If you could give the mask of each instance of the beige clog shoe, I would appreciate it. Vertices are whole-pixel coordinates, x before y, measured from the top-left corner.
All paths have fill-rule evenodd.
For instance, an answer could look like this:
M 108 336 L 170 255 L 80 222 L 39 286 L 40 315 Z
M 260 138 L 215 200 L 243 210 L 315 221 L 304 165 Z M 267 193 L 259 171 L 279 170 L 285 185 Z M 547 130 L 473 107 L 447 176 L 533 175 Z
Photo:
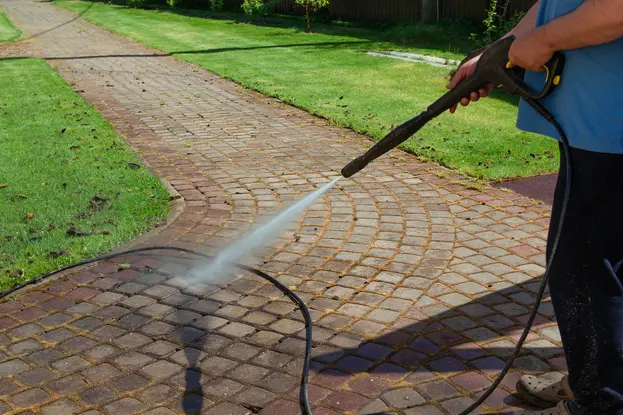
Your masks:
M 525 401 L 537 406 L 544 408 L 549 408 L 559 403 L 564 400 L 573 400 L 573 393 L 569 386 L 568 377 L 557 373 L 551 373 L 540 376 L 525 375 L 521 377 L 516 386 L 518 395 Z

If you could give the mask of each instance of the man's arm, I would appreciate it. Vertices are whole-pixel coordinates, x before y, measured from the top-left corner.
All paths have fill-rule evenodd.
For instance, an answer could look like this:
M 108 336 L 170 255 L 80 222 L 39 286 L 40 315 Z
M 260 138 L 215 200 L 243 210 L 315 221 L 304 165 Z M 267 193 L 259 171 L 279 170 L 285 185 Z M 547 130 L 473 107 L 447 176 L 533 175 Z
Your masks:
M 555 52 L 602 44 L 610 42 L 623 37 L 623 0 L 587 0 L 575 10 L 557 18 L 517 38 L 509 50 L 509 59 L 513 64 L 531 71 L 543 71 L 543 65 L 549 61 Z
M 544 25 L 535 30 L 535 35 L 542 38 L 551 50 L 560 51 L 607 43 L 623 37 L 623 0 L 587 0 L 575 10 Z

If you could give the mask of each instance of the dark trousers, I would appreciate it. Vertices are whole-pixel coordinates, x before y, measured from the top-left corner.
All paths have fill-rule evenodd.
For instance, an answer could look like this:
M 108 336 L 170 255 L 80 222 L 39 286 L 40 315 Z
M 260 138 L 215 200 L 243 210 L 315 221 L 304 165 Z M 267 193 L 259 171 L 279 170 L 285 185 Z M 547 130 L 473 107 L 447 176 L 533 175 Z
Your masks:
M 551 268 L 549 285 L 551 297 L 561 335 L 569 372 L 569 379 L 575 398 L 569 409 L 574 413 L 592 415 L 623 415 L 623 155 L 590 152 L 571 148 L 571 159 L 573 170 L 569 206 L 556 256 Z M 550 257 L 554 237 L 560 219 L 566 176 L 566 160 L 561 147 L 561 167 L 555 194 L 546 256 Z

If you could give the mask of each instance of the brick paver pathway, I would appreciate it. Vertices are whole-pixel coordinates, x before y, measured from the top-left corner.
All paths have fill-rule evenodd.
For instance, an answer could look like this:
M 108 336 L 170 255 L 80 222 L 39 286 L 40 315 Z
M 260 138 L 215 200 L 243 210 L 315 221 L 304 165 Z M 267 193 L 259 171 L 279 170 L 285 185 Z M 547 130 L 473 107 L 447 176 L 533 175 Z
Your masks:
M 464 178 L 396 151 L 351 180 L 344 180 L 310 209 L 299 223 L 261 260 L 250 260 L 298 291 L 312 310 L 314 320 L 315 362 L 309 390 L 316 414 L 360 413 L 455 414 L 488 386 L 518 338 L 539 284 L 548 220 L 548 207 L 497 189 L 471 190 L 459 183 Z M 275 288 L 248 274 L 226 284 L 185 287 L 182 278 L 192 264 L 187 257 L 167 253 L 123 258 L 86 268 L 23 292 L 0 304 L 0 413 L 87 414 L 164 414 L 181 413 L 230 414 L 295 414 L 304 331 L 299 313 Z M 78 19 L 71 14 L 48 3 L 0 0 L 10 18 L 28 35 L 38 34 L 20 45 L 5 46 L 2 55 L 30 52 L 44 57 L 115 125 L 156 173 L 179 193 L 179 213 L 170 224 L 140 239 L 139 245 L 169 244 L 211 252 L 249 228 L 257 218 L 305 194 L 336 175 L 340 168 L 371 145 L 365 138 L 257 94 Z M 551 306 L 545 303 L 517 368 L 527 371 L 561 370 L 564 364 Z M 518 371 L 512 373 L 483 409 L 494 413 L 518 403 L 511 396 Z M 130 270 L 116 265 L 130 263 Z

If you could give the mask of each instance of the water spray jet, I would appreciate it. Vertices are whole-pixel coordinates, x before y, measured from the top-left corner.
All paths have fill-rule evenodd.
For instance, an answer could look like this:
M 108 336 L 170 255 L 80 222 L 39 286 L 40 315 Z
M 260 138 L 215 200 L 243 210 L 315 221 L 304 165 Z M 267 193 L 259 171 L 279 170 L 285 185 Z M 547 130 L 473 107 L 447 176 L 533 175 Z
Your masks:
M 275 241 L 285 228 L 317 200 L 333 187 L 343 177 L 339 176 L 334 179 L 284 210 L 266 223 L 241 237 L 221 251 L 212 261 L 206 264 L 201 264 L 190 273 L 188 280 L 188 284 L 219 281 L 228 277 L 233 269 L 232 265 L 238 263 L 243 259 L 254 253 L 257 249 L 268 246 Z

